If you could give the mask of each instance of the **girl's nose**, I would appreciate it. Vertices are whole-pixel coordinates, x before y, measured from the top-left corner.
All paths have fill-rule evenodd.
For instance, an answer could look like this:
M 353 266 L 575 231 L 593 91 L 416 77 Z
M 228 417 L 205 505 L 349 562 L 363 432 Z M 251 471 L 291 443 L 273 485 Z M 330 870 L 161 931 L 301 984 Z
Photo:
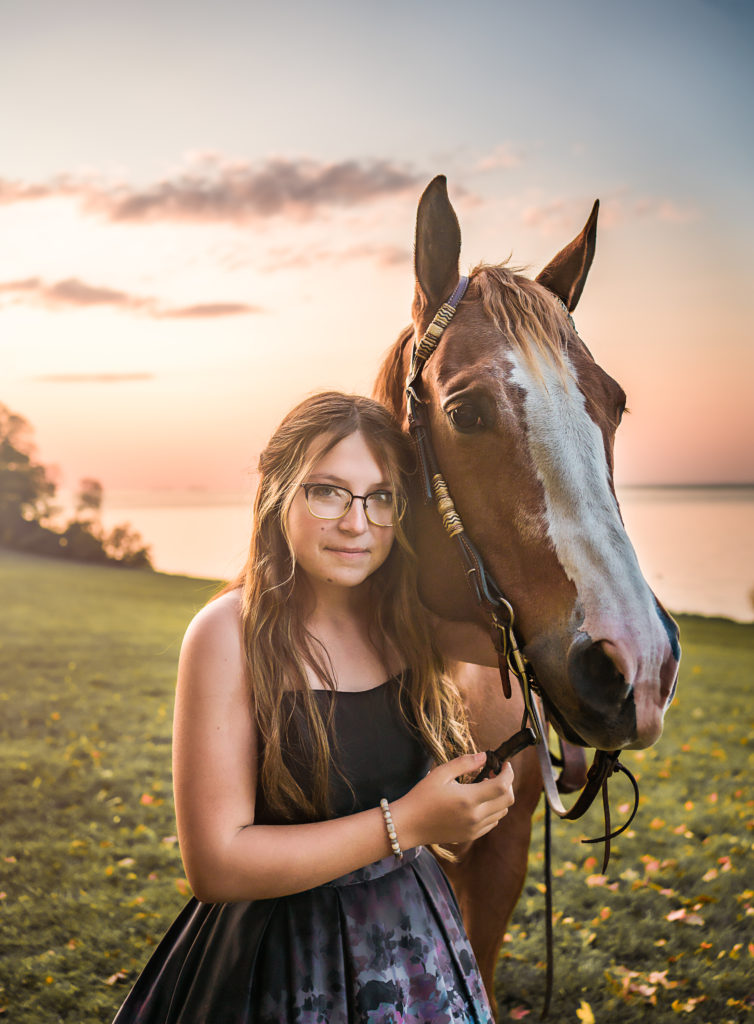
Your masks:
M 350 532 L 360 533 L 365 532 L 368 528 L 369 522 L 366 516 L 363 500 L 355 496 L 350 507 L 344 516 L 340 518 L 339 523 L 340 527 Z

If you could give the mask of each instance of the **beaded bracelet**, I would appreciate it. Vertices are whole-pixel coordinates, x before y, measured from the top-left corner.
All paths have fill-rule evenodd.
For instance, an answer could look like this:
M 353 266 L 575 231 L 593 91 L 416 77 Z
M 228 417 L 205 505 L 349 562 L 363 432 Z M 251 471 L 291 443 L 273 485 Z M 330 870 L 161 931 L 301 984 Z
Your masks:
M 402 861 L 403 857 L 403 853 L 399 844 L 388 802 L 386 798 L 381 798 L 380 803 L 388 836 L 393 853 L 398 861 Z

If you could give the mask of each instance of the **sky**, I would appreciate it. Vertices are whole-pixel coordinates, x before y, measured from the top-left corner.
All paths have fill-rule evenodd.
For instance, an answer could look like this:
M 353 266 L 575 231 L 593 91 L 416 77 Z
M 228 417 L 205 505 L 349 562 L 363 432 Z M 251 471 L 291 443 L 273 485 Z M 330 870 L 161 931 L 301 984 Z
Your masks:
M 596 197 L 602 200 L 596 258 L 574 320 L 594 356 L 627 390 L 629 409 L 617 438 L 617 483 L 754 482 L 754 261 L 753 6 L 746 0 L 530 0 L 525 5 L 502 0 L 290 3 L 154 0 L 28 0 L 0 11 L 0 400 L 33 424 L 38 456 L 70 490 L 82 476 L 99 478 L 106 490 L 185 489 L 242 492 L 271 430 L 295 401 L 324 386 L 369 393 L 381 359 L 408 319 L 413 288 L 412 248 L 417 199 L 432 176 L 445 173 L 463 234 L 462 269 L 507 258 L 533 276 L 581 229 Z

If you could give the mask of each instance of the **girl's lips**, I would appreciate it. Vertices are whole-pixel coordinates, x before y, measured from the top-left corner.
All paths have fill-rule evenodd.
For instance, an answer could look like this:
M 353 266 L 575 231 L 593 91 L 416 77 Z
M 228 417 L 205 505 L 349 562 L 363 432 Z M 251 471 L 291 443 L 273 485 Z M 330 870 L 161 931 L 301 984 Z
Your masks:
M 369 554 L 369 549 L 361 548 L 343 548 L 329 547 L 325 550 L 341 555 L 350 556 L 364 555 Z

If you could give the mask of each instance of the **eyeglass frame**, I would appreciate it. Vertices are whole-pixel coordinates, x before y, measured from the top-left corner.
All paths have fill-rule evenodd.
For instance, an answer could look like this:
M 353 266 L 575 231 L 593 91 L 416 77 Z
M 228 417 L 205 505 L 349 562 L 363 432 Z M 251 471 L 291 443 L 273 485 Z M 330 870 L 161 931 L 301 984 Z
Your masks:
M 405 496 L 399 493 L 397 494 L 388 488 L 381 488 L 362 496 L 352 493 L 350 489 L 340 485 L 317 482 L 301 482 L 300 487 L 304 490 L 306 506 L 309 512 L 313 517 L 323 521 L 335 522 L 345 517 L 351 509 L 354 499 L 362 500 L 366 520 L 372 525 L 381 528 L 390 528 L 395 526 L 405 513 L 407 504 Z M 312 510 L 309 504 L 309 489 L 318 486 L 331 487 L 336 490 L 342 491 L 350 495 L 350 499 L 343 512 L 336 516 L 329 517 L 318 515 Z M 366 503 L 369 498 L 380 493 L 390 493 L 393 498 L 395 514 L 392 522 L 388 524 L 377 523 L 370 518 Z

